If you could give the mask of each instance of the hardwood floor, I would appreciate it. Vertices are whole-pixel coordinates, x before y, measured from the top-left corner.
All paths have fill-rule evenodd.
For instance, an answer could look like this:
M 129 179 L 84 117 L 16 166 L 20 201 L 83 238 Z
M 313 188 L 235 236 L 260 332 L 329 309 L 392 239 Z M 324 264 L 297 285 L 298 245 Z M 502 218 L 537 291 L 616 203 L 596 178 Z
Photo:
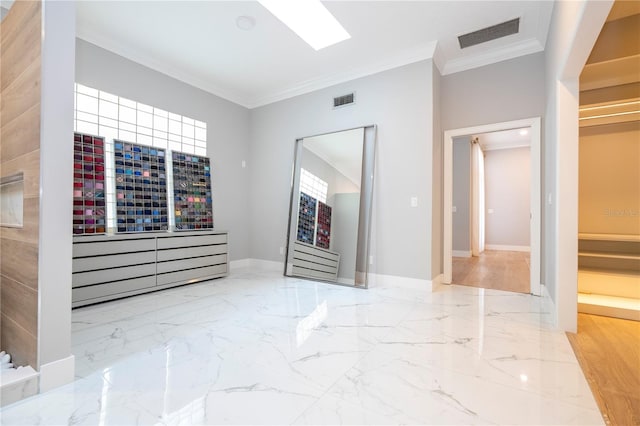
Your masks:
M 640 425 L 640 322 L 579 313 L 578 318 L 578 334 L 566 333 L 606 423 L 612 425 Z
M 485 250 L 480 256 L 467 258 L 453 257 L 452 282 L 454 284 L 524 293 L 530 293 L 530 253 L 525 252 L 499 251 Z

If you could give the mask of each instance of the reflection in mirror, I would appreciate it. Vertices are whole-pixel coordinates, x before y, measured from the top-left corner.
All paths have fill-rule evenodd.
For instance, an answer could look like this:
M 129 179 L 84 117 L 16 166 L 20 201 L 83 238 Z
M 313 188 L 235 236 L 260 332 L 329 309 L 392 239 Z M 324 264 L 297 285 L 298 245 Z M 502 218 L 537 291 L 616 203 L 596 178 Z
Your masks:
M 0 23 L 5 18 L 14 2 L 15 1 L 0 0 Z
M 366 283 L 369 231 L 372 192 L 375 139 L 375 126 L 349 130 L 296 140 L 294 171 L 289 222 L 289 233 L 285 275 L 296 276 L 365 287 Z

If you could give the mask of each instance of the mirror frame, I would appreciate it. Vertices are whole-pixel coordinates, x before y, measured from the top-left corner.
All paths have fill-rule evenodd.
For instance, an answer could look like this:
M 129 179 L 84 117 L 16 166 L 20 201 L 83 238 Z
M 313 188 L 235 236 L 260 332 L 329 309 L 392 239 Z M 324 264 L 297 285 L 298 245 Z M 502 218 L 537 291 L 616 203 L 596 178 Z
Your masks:
M 357 288 L 368 288 L 368 274 L 371 227 L 373 204 L 373 194 L 376 156 L 377 134 L 377 125 L 366 125 L 319 134 L 296 139 L 294 145 L 294 158 L 292 172 L 288 223 L 283 276 L 296 277 L 306 279 Z M 295 188 L 299 187 L 302 149 L 304 139 L 364 128 L 361 179 L 358 226 L 355 274 L 355 283 L 352 285 L 315 278 L 287 274 L 288 265 L 292 242 L 291 237 L 292 223 L 298 216 L 293 214 L 293 210 L 298 200 L 294 200 Z

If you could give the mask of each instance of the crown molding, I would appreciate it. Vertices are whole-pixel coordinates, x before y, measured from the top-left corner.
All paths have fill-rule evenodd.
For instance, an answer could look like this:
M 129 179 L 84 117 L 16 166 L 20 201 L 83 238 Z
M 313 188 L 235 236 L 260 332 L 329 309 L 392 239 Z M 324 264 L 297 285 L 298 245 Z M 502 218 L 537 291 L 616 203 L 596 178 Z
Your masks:
M 438 42 L 434 41 L 413 49 L 409 49 L 391 57 L 360 68 L 338 72 L 328 76 L 304 81 L 278 91 L 261 95 L 250 100 L 247 106 L 252 109 L 297 96 L 305 94 L 367 76 L 421 61 L 433 58 Z
M 218 86 L 185 72 L 173 68 L 157 60 L 138 50 L 120 44 L 110 39 L 99 36 L 82 26 L 78 26 L 76 32 L 76 37 L 80 39 L 123 57 L 131 61 L 156 71 L 231 102 L 247 108 L 249 103 L 247 96 L 241 93 Z
M 528 39 L 513 43 L 500 48 L 492 49 L 488 51 L 447 61 L 444 67 L 442 75 L 446 75 L 468 70 L 503 61 L 539 52 L 544 50 L 544 46 L 535 38 Z

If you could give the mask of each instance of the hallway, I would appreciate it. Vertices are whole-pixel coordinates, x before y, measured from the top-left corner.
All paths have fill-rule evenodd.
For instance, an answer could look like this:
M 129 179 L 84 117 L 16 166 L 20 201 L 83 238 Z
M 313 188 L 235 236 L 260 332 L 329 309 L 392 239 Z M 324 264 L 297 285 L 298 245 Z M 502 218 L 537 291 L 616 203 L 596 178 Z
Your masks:
M 505 251 L 485 250 L 480 256 L 467 258 L 453 257 L 452 284 L 522 293 L 530 294 L 530 254 L 526 252 Z

